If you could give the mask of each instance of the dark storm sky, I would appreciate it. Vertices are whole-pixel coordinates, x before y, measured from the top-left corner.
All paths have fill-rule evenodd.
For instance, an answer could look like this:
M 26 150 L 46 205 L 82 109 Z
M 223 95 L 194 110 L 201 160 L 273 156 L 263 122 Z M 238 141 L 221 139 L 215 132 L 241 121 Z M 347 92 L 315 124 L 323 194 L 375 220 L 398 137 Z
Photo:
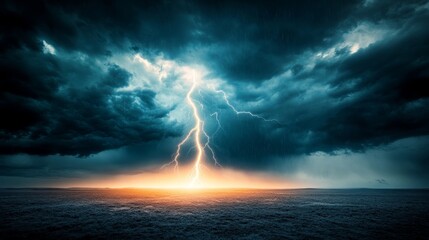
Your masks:
M 249 171 L 260 171 L 326 186 L 429 187 L 429 106 L 429 14 L 429 1 L 301 1 L 146 1 L 85 1 L 74 3 L 2 1 L 0 8 L 0 113 L 0 179 L 3 186 L 29 186 L 61 179 L 89 177 L 102 174 L 132 174 L 139 171 L 152 170 L 169 161 L 177 143 L 193 123 L 184 98 L 189 87 L 183 79 L 183 69 L 190 67 L 201 69 L 201 90 L 194 97 L 203 106 L 200 110 L 209 133 L 213 134 L 212 143 L 220 161 L 225 167 Z M 227 93 L 229 101 L 239 110 L 248 111 L 279 122 L 268 122 L 246 115 L 235 115 L 218 92 L 212 90 L 211 85 Z M 217 112 L 222 127 L 218 132 L 213 112 Z

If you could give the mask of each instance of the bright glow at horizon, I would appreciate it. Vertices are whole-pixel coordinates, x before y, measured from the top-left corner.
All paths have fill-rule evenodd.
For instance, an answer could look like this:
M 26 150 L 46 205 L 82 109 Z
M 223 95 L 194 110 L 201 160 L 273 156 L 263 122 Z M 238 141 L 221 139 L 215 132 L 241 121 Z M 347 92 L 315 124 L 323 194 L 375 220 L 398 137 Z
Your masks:
M 130 188 L 161 189 L 196 190 L 203 189 L 237 189 L 241 188 L 254 189 L 274 189 L 299 188 L 313 186 L 292 181 L 288 178 L 266 174 L 259 172 L 252 173 L 225 168 L 205 169 L 204 174 L 199 178 L 198 183 L 191 187 L 189 184 L 189 172 L 194 170 L 194 164 L 181 166 L 180 173 L 172 174 L 170 169 L 165 169 L 155 172 L 149 171 L 134 175 L 101 176 L 90 180 L 86 179 L 77 179 L 71 182 L 58 183 L 57 186 L 64 187 L 115 188 Z

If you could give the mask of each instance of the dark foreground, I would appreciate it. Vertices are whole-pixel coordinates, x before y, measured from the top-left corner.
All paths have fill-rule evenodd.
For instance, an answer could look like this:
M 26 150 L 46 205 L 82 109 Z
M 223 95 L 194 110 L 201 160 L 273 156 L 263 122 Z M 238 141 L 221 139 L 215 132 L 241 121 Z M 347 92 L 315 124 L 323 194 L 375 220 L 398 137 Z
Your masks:
M 424 190 L 235 190 L 176 191 L 160 190 L 56 189 L 2 189 L 0 193 L 0 239 L 150 239 L 332 239 L 429 239 L 429 190 Z

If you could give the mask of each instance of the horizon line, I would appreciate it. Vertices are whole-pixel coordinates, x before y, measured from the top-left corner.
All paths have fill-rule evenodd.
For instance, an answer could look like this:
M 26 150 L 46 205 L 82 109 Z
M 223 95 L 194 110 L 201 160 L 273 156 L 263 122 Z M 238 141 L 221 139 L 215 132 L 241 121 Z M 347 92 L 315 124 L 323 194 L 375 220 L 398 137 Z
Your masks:
M 18 190 L 22 189 L 41 190 L 83 190 L 87 189 L 102 190 L 167 190 L 185 190 L 189 191 L 210 190 L 429 190 L 429 187 L 418 187 L 406 188 L 392 187 L 384 188 L 362 187 L 342 187 L 338 188 L 316 187 L 289 188 L 276 188 L 238 187 L 206 187 L 202 188 L 170 187 L 172 188 L 164 187 L 0 187 L 1 190 Z

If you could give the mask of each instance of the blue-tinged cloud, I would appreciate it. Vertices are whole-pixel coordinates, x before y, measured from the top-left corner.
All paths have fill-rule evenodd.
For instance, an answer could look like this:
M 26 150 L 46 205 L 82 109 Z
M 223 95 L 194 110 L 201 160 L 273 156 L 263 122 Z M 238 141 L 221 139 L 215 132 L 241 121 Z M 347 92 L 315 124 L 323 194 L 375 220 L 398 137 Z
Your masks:
M 3 173 L 26 174 L 10 161 L 16 158 L 15 154 L 48 155 L 86 156 L 114 151 L 122 151 L 116 158 L 127 159 L 113 164 L 119 171 L 127 171 L 134 167 L 154 166 L 156 161 L 167 161 L 175 149 L 175 143 L 192 125 L 192 117 L 184 99 L 190 85 L 189 74 L 193 70 L 198 72 L 199 89 L 194 96 L 202 115 L 214 149 L 224 166 L 242 169 L 272 171 L 275 166 L 293 164 L 317 153 L 325 154 L 324 159 L 341 151 L 362 154 L 407 138 L 414 138 L 419 141 L 429 134 L 428 92 L 426 87 L 429 77 L 429 37 L 426 24 L 429 20 L 429 4 L 419 0 L 403 2 L 377 1 L 297 1 L 293 2 L 185 1 L 132 1 L 124 3 L 88 1 L 84 4 L 47 2 L 22 3 L 11 1 L 3 2 L 1 10 L 0 61 L 1 82 L 0 109 L 3 114 L 0 120 L 0 153 L 4 156 Z M 427 167 L 427 153 L 421 150 L 419 156 L 405 157 L 411 168 Z M 396 182 L 387 176 L 374 176 L 373 182 Z M 81 165 L 87 172 L 96 171 L 92 166 Z M 250 111 L 260 117 L 235 113 Z M 232 108 L 218 90 L 224 91 Z M 153 148 L 151 144 L 164 146 L 161 150 Z M 28 169 L 40 169 L 39 165 L 30 165 Z M 426 178 L 415 170 L 420 179 Z
M 0 61 L 1 71 L 3 79 L 1 83 L 2 91 L 0 109 L 4 114 L 1 119 L 1 128 L 0 135 L 3 140 L 0 145 L 0 150 L 3 154 L 26 153 L 44 155 L 50 154 L 87 155 L 105 150 L 176 135 L 177 131 L 165 118 L 170 110 L 158 105 L 154 100 L 156 93 L 150 90 L 137 89 L 132 91 L 122 92 L 117 90 L 128 85 L 132 74 L 113 63 L 100 64 L 95 59 L 88 57 L 83 57 L 78 54 L 59 53 L 54 55 L 40 51 L 17 50 L 4 53 Z

